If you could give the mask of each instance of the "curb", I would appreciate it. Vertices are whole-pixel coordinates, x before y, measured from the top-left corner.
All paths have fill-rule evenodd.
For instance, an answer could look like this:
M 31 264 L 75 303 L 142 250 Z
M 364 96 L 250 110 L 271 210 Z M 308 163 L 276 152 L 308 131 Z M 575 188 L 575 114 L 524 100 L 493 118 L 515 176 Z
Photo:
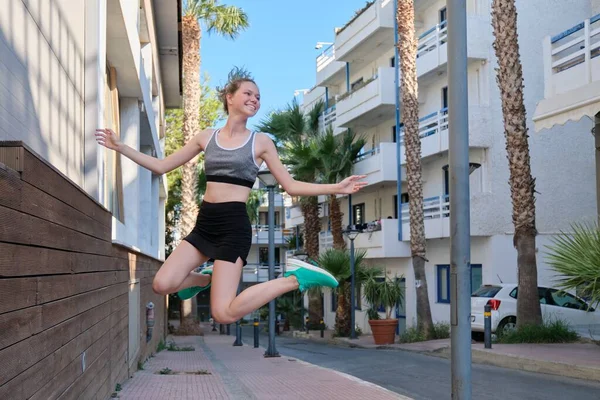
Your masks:
M 524 371 L 579 379 L 600 382 L 600 368 L 590 367 L 565 363 L 548 361 L 521 357 L 516 355 L 492 353 L 484 350 L 476 349 L 472 349 L 472 363 L 495 366 L 504 368 Z M 429 355 L 444 358 L 450 358 L 450 348 L 448 347 L 437 351 L 422 353 Z

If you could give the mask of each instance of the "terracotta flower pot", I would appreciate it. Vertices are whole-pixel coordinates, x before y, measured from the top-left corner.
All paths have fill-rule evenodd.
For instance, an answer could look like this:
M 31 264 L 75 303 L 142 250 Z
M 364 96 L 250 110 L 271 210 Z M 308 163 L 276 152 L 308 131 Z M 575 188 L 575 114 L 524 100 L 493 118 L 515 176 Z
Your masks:
M 389 344 L 393 344 L 395 339 L 395 331 L 398 324 L 398 319 L 382 319 L 380 320 L 369 320 L 375 344 L 380 345 Z

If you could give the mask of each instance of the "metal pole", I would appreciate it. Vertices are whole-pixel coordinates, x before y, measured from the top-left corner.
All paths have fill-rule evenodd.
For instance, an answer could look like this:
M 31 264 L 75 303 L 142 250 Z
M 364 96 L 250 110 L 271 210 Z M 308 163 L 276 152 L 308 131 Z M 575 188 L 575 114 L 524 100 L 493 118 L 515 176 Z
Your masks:
M 254 334 L 254 348 L 258 348 L 259 346 L 259 323 L 258 318 L 254 318 L 253 326 Z
M 354 244 L 354 237 L 350 237 L 350 256 L 351 278 L 351 302 L 350 306 L 351 312 L 351 330 L 350 339 L 356 339 L 355 320 L 355 267 Z
M 451 356 L 452 400 L 471 400 L 471 379 L 470 272 L 470 209 L 469 186 L 468 98 L 467 75 L 467 35 L 466 4 L 465 0 L 447 0 L 448 20 L 448 72 L 449 94 L 449 151 L 450 197 L 451 287 Z
M 269 202 L 268 209 L 268 261 L 269 267 L 268 271 L 269 275 L 269 280 L 275 279 L 274 274 L 274 260 L 275 256 L 274 239 L 274 186 L 268 186 L 268 198 Z M 275 298 L 269 302 L 269 311 L 268 324 L 269 328 L 268 343 L 268 348 L 264 355 L 266 357 L 280 357 L 275 346 Z
M 403 239 L 401 199 L 402 191 L 402 179 L 401 156 L 400 123 L 400 92 L 399 69 L 398 34 L 397 17 L 396 19 L 397 7 L 397 0 L 394 0 L 394 70 L 395 76 L 394 80 L 395 90 L 395 128 L 396 132 L 395 137 L 396 142 L 397 186 L 397 201 L 396 201 L 398 224 L 398 241 L 402 241 Z
M 491 307 L 488 303 L 484 307 L 484 341 L 485 347 L 486 349 L 490 349 L 492 348 L 491 337 Z
M 242 340 L 242 333 L 240 320 L 238 320 L 237 319 L 235 328 L 236 330 L 236 338 L 233 344 L 233 346 L 241 346 L 243 345 Z M 241 279 L 239 285 L 238 283 L 238 288 L 237 292 L 238 296 L 241 291 Z

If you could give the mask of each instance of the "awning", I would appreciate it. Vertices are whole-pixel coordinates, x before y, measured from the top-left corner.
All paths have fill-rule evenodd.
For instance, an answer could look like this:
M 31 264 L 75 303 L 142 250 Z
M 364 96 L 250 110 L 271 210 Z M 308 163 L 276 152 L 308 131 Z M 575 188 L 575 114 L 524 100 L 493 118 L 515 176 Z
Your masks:
M 600 81 L 594 81 L 594 82 L 565 93 L 558 94 L 549 99 L 545 99 L 538 103 L 533 119 L 535 126 L 535 131 L 538 132 L 544 129 L 549 129 L 556 125 L 563 125 L 570 121 L 577 121 L 587 116 L 593 120 L 596 114 L 600 113 Z

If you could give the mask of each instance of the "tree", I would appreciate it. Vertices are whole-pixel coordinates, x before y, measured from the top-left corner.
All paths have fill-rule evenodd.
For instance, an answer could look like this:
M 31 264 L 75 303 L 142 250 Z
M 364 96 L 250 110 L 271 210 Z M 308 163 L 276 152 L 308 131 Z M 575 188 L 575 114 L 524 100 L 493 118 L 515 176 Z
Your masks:
M 200 43 L 202 35 L 201 23 L 205 24 L 209 33 L 214 32 L 234 39 L 240 31 L 248 27 L 248 18 L 241 8 L 219 4 L 217 0 L 188 0 L 185 4 L 184 14 L 182 20 L 183 63 L 183 135 L 184 143 L 188 143 L 200 130 L 200 117 L 199 113 L 201 96 L 200 73 L 201 60 L 200 55 Z M 182 166 L 180 228 L 183 234 L 187 234 L 193 229 L 196 219 L 198 210 L 197 201 L 197 164 L 194 159 Z M 186 324 L 195 324 L 194 320 L 196 312 L 195 301 L 196 297 L 182 302 L 182 327 Z
M 517 303 L 517 326 L 532 325 L 540 325 L 542 321 L 537 284 L 536 238 L 537 232 L 535 222 L 535 181 L 531 173 L 529 148 L 523 92 L 523 75 L 519 52 L 517 25 L 517 12 L 514 0 L 492 0 L 492 25 L 495 39 L 493 45 L 498 62 L 497 75 L 496 79 L 500 92 L 510 176 L 509 180 L 513 210 L 512 219 L 515 230 L 513 244 L 517 251 L 518 282 L 519 292 Z
M 351 175 L 354 161 L 365 144 L 365 139 L 361 137 L 357 138 L 355 134 L 348 130 L 339 136 L 334 136 L 333 129 L 329 127 L 324 134 L 318 137 L 317 146 L 317 154 L 319 177 L 320 183 L 334 184 Z M 337 195 L 329 195 L 331 230 L 333 238 L 333 247 L 340 250 L 344 250 L 346 246 L 343 236 L 342 229 L 342 221 L 343 215 Z
M 274 136 L 280 152 L 283 164 L 287 166 L 290 172 L 295 179 L 308 182 L 316 182 L 317 174 L 317 149 L 316 139 L 318 135 L 320 113 L 323 111 L 323 101 L 319 103 L 305 115 L 295 101 L 283 110 L 272 113 L 262 121 L 258 127 L 260 131 L 267 132 Z M 304 243 L 306 252 L 311 260 L 317 260 L 319 256 L 319 234 L 321 227 L 319 216 L 318 196 L 308 196 L 300 198 L 300 205 L 304 220 Z M 322 307 L 320 293 L 315 291 L 309 291 L 309 317 L 312 323 L 316 323 L 320 320 Z
M 327 249 L 319 258 L 318 262 L 320 267 L 331 273 L 339 281 L 339 286 L 335 289 L 334 293 L 337 297 L 337 302 L 335 326 L 335 334 L 341 336 L 349 337 L 351 330 L 350 306 L 351 296 L 351 274 L 350 255 L 349 251 L 336 249 Z M 355 286 L 359 288 L 361 284 L 374 276 L 380 275 L 384 272 L 379 268 L 369 268 L 364 264 L 366 251 L 355 251 Z
M 184 206 L 182 189 L 183 183 L 183 170 L 190 165 L 185 165 L 167 174 L 168 185 L 169 189 L 166 207 L 166 256 L 168 257 L 177 245 L 176 232 L 180 238 L 190 230 L 182 227 L 182 215 L 189 211 Z M 215 125 L 222 117 L 220 102 L 214 90 L 209 89 L 209 77 L 205 74 L 199 105 L 197 112 L 198 116 L 199 129 L 205 129 Z M 167 110 L 166 119 L 165 156 L 168 156 L 185 145 L 183 130 L 184 111 L 180 109 Z M 206 189 L 206 181 L 204 171 L 202 167 L 203 155 L 199 155 L 199 163 L 195 163 L 193 171 L 196 183 L 192 192 L 192 202 L 197 208 Z M 181 301 L 180 310 L 181 326 L 193 324 L 196 313 L 196 298 Z
M 426 252 L 426 241 L 424 223 L 422 174 L 421 167 L 421 143 L 419 135 L 419 114 L 417 73 L 416 68 L 417 38 L 415 33 L 414 5 L 412 0 L 397 0 L 398 47 L 401 73 L 402 118 L 404 126 L 404 143 L 406 158 L 407 182 L 409 201 L 410 238 L 412 262 L 415 279 L 419 284 L 416 285 L 417 308 L 417 324 L 430 338 L 433 333 L 433 324 L 429 300 L 427 280 L 425 272 Z

